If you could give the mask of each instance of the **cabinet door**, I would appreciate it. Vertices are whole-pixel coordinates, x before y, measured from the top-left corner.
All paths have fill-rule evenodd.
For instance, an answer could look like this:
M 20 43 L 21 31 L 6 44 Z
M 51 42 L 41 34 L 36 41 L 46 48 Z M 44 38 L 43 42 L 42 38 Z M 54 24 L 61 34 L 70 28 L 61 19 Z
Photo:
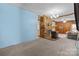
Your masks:
M 61 22 L 56 22 L 56 31 L 59 33 L 63 33 L 64 26 L 62 25 L 65 25 Z

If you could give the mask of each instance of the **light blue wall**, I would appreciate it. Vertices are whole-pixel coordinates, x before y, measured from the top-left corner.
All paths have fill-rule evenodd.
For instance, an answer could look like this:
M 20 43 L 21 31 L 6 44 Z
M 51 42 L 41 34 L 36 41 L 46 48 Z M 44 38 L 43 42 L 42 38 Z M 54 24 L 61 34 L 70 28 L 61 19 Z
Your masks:
M 13 5 L 4 4 L 0 4 L 0 48 L 2 48 L 16 44 L 24 42 L 24 41 L 29 42 L 27 41 L 35 40 L 36 36 L 36 30 L 37 32 L 36 27 L 36 22 L 37 18 L 36 20 L 36 15 L 29 11 L 18 8 L 20 7 L 11 6 Z
M 22 23 L 22 31 L 23 37 L 22 35 L 23 39 L 25 39 L 34 40 L 36 36 L 36 19 L 37 21 L 35 14 L 32 13 L 27 11 L 22 10 L 22 20 L 23 18 Z

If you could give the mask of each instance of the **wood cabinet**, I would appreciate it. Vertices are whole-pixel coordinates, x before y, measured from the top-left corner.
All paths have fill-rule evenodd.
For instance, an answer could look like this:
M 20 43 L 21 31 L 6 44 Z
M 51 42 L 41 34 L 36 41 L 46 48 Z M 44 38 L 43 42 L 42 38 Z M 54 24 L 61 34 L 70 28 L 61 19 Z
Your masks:
M 48 26 L 50 25 L 48 24 L 52 22 L 52 19 L 51 18 L 44 15 L 45 16 L 40 16 L 39 20 L 40 24 L 40 37 L 45 38 L 49 38 L 47 39 L 51 38 L 48 32 L 48 30 L 51 30 L 52 28 L 52 26 Z
M 56 22 L 56 31 L 59 33 L 64 34 L 68 32 L 69 31 L 70 31 L 72 23 L 73 22 L 64 22 L 66 23 L 60 22 Z
M 40 24 L 39 22 L 40 26 L 40 37 L 44 38 L 45 36 L 45 26 L 44 21 L 45 23 L 44 17 L 41 16 L 39 20 Z

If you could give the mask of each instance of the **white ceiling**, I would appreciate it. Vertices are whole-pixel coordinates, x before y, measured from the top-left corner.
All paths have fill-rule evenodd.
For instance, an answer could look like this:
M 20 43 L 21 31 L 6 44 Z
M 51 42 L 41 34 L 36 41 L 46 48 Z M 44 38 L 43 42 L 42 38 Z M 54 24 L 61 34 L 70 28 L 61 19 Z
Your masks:
M 74 4 L 72 3 L 19 3 L 17 4 L 17 3 L 13 5 L 15 5 L 27 10 L 28 10 L 38 15 L 44 15 L 42 14 L 50 15 L 56 13 L 60 13 L 58 14 L 63 15 L 68 14 L 74 12 Z M 71 16 L 69 17 L 73 19 L 74 19 L 74 15 L 73 15 Z M 57 11 L 56 12 L 56 10 L 57 10 Z
M 73 3 L 17 3 L 19 4 L 14 4 L 21 7 L 27 10 L 29 10 L 39 15 L 49 13 L 51 11 L 52 12 L 56 12 L 52 10 L 55 9 L 59 10 L 61 14 L 73 13 L 72 12 L 74 11 L 74 7 Z

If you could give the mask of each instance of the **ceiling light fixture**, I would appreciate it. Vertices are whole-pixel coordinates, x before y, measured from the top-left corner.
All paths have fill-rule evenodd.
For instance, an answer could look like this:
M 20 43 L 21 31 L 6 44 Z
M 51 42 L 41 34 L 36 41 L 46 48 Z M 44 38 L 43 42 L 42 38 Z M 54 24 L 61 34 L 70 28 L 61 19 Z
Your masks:
M 47 14 L 51 16 L 51 18 L 58 18 L 62 13 L 62 9 L 54 8 L 52 9 L 48 11 L 47 10 Z

